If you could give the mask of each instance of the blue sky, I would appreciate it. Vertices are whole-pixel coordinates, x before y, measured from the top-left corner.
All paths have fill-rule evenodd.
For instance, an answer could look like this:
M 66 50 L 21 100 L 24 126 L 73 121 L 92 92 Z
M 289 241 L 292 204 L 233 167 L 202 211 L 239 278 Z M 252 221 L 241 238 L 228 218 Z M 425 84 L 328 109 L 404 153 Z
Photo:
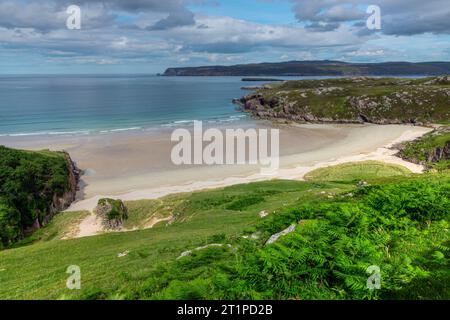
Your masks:
M 163 72 L 167 67 L 250 63 L 267 61 L 271 62 L 293 60 L 317 60 L 328 59 L 357 62 L 404 61 L 450 61 L 450 7 L 447 0 L 376 0 L 381 12 L 381 30 L 369 30 L 365 24 L 370 14 L 365 13 L 371 2 L 354 0 L 130 0 L 0 0 L 0 74 L 47 73 L 154 73 Z M 66 28 L 67 6 L 77 4 L 81 10 L 81 30 L 70 30 Z

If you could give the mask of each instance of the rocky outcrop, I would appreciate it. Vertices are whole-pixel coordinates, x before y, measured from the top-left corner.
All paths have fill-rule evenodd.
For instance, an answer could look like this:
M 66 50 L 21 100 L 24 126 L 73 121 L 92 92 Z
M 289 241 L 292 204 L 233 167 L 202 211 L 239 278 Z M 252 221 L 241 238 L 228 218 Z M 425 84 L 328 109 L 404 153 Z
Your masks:
M 440 76 L 424 83 L 426 85 L 446 85 L 450 84 L 450 76 Z
M 58 195 L 54 193 L 52 202 L 49 208 L 47 216 L 43 219 L 42 225 L 44 226 L 58 213 L 67 209 L 72 203 L 76 198 L 76 194 L 78 190 L 78 185 L 80 178 L 81 174 L 81 170 L 78 169 L 75 163 L 67 152 L 64 152 L 66 160 L 68 164 L 68 176 L 69 174 L 68 190 L 64 192 L 62 196 L 58 196 Z
M 122 227 L 124 222 L 128 217 L 128 212 L 126 207 L 121 200 L 117 200 L 106 198 L 99 200 L 97 206 L 94 211 L 97 216 L 101 218 L 104 229 L 111 230 L 120 230 Z
M 432 78 L 427 81 L 416 79 L 409 80 L 399 79 L 382 80 L 374 78 L 346 78 L 340 79 L 288 81 L 284 83 L 261 88 L 239 99 L 232 100 L 242 111 L 251 113 L 255 118 L 270 119 L 282 119 L 299 122 L 328 123 L 363 123 L 386 124 L 409 124 L 422 125 L 448 119 L 449 115 L 450 95 L 450 76 Z
M 442 147 L 437 147 L 430 152 L 428 154 L 427 161 L 432 163 L 441 161 L 442 160 L 449 160 L 450 158 L 450 141 L 449 141 Z
M 269 238 L 265 244 L 266 245 L 268 245 L 276 242 L 279 238 L 295 231 L 296 227 L 296 224 L 292 224 L 287 228 L 280 232 L 273 235 Z
M 432 168 L 436 164 L 440 162 L 446 162 L 450 160 L 450 127 L 445 127 L 445 126 L 436 129 L 432 132 L 413 141 L 400 144 L 394 147 L 400 150 L 397 155 L 407 161 L 422 165 L 428 168 Z
M 25 234 L 30 234 L 35 231 L 47 225 L 52 219 L 55 215 L 62 211 L 66 210 L 72 203 L 76 198 L 76 194 L 78 190 L 78 185 L 80 178 L 81 174 L 81 170 L 77 168 L 76 163 L 72 160 L 70 156 L 67 152 L 63 152 L 68 166 L 68 185 L 66 191 L 61 195 L 55 193 L 51 196 L 52 200 L 48 208 L 47 213 L 41 221 L 37 217 L 33 224 L 25 228 L 24 231 Z
M 197 251 L 202 250 L 213 247 L 223 247 L 224 245 L 225 244 L 220 244 L 212 243 L 214 244 L 209 244 L 204 246 L 198 247 L 192 250 L 188 250 L 181 253 L 180 256 L 179 256 L 175 259 L 178 260 L 184 257 L 192 255 L 193 251 Z M 229 244 L 225 245 L 230 248 L 232 246 Z

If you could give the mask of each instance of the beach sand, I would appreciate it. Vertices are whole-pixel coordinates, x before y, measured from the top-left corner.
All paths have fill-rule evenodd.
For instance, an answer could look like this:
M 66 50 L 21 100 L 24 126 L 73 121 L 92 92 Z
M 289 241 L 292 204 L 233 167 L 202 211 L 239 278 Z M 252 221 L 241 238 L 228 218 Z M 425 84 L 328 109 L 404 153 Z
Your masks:
M 378 160 L 404 165 L 414 172 L 421 172 L 421 167 L 404 161 L 394 156 L 396 151 L 389 148 L 392 144 L 416 138 L 431 130 L 422 127 L 403 125 L 350 125 L 328 124 L 302 124 L 286 126 L 278 126 L 262 120 L 253 123 L 229 125 L 227 129 L 234 126 L 243 127 L 270 128 L 276 126 L 280 131 L 280 168 L 273 176 L 261 175 L 259 166 L 251 165 L 189 165 L 177 166 L 172 163 L 170 156 L 172 148 L 176 143 L 169 140 L 173 129 L 147 130 L 76 136 L 0 137 L 0 143 L 11 147 L 35 150 L 46 149 L 68 151 L 79 167 L 85 171 L 81 183 L 82 189 L 78 195 L 78 200 L 70 207 L 68 211 L 93 210 L 99 198 L 106 196 L 126 200 L 153 199 L 173 193 L 189 192 L 209 188 L 213 188 L 277 178 L 284 179 L 302 179 L 306 173 L 317 168 L 352 161 Z

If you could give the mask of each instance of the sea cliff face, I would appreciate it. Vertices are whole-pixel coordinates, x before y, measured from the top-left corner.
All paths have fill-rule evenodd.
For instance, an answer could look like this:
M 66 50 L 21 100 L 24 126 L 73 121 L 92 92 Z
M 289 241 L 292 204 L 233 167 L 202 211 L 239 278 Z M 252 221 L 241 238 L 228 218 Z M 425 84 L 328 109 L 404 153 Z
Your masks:
M 77 167 L 75 163 L 67 152 L 64 152 L 65 157 L 68 164 L 68 189 L 61 195 L 54 193 L 52 197 L 52 201 L 48 210 L 48 214 L 44 218 L 40 226 L 46 226 L 56 214 L 68 208 L 76 198 L 76 194 L 78 189 L 78 185 L 81 173 L 81 172 Z
M 294 121 L 311 122 L 365 123 L 386 124 L 400 124 L 404 123 L 421 124 L 450 120 L 450 76 L 420 79 L 364 78 L 366 77 L 320 80 L 287 81 L 281 84 L 272 84 L 258 89 L 254 92 L 239 99 L 232 100 L 244 111 L 249 112 L 255 117 L 269 119 L 285 119 Z

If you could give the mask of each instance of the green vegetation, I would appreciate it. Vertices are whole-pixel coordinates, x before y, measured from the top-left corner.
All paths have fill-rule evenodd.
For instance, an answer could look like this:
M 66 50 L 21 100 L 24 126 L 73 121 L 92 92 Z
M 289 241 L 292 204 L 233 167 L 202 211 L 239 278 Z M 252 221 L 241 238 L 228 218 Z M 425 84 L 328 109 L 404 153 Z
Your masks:
M 365 162 L 350 163 L 346 163 L 335 166 L 317 169 L 309 173 L 304 177 L 308 180 L 319 181 L 353 181 L 357 182 L 361 180 L 370 180 L 385 177 L 401 176 L 411 174 L 409 170 L 404 167 L 397 165 L 387 164 L 382 162 L 372 161 L 363 161 Z
M 394 166 L 365 163 L 363 171 L 358 163 L 352 172 L 350 164 L 343 169 L 314 172 L 309 181 L 269 181 L 229 187 L 222 189 L 175 195 L 156 200 L 145 200 L 127 203 L 130 226 L 139 226 L 151 216 L 174 216 L 175 220 L 172 224 L 161 223 L 150 229 L 130 232 L 108 233 L 93 237 L 68 240 L 43 241 L 29 246 L 0 251 L 0 298 L 161 299 L 275 299 L 450 299 L 449 247 L 450 177 L 448 172 L 413 175 Z M 82 290 L 68 290 L 65 286 L 67 266 L 74 264 L 81 267 Z M 367 268 L 373 264 L 381 268 L 381 290 L 366 289 Z M 264 245 L 268 238 L 292 224 L 298 224 L 294 233 L 281 237 L 275 244 Z M 198 250 L 193 249 L 212 243 L 225 244 Z M 194 250 L 190 256 L 177 259 L 185 250 Z M 370 185 L 357 185 L 359 180 L 366 180 Z M 259 214 L 263 210 L 270 214 L 262 219 Z M 124 251 L 130 252 L 125 256 L 117 256 Z M 329 175 L 332 181 L 323 181 Z
M 107 212 L 105 218 L 108 220 L 126 220 L 128 216 L 126 208 L 121 200 L 117 200 L 108 198 L 101 198 L 103 199 L 99 199 L 97 208 L 103 207 L 107 208 Z
M 267 118 L 279 118 L 300 121 L 325 122 L 367 122 L 383 124 L 390 123 L 441 123 L 447 121 L 450 117 L 450 77 L 441 77 L 414 79 L 391 78 L 348 78 L 292 81 L 271 84 L 237 101 L 247 111 L 258 117 Z
M 0 248 L 6 247 L 23 238 L 30 226 L 39 226 L 45 223 L 54 196 L 62 196 L 69 188 L 69 169 L 65 153 L 45 151 L 36 152 L 15 150 L 0 146 Z
M 444 127 L 425 135 L 417 140 L 404 144 L 401 149 L 400 156 L 410 161 L 423 164 L 430 168 L 441 171 L 442 170 L 450 169 L 450 127 Z
M 87 211 L 82 211 L 78 212 L 62 212 L 57 215 L 43 228 L 36 230 L 32 235 L 28 236 L 14 244 L 10 247 L 20 247 L 26 245 L 34 244 L 38 242 L 44 242 L 48 241 L 57 240 L 74 237 L 78 233 L 79 229 L 79 225 L 85 217 L 86 218 L 90 213 Z

